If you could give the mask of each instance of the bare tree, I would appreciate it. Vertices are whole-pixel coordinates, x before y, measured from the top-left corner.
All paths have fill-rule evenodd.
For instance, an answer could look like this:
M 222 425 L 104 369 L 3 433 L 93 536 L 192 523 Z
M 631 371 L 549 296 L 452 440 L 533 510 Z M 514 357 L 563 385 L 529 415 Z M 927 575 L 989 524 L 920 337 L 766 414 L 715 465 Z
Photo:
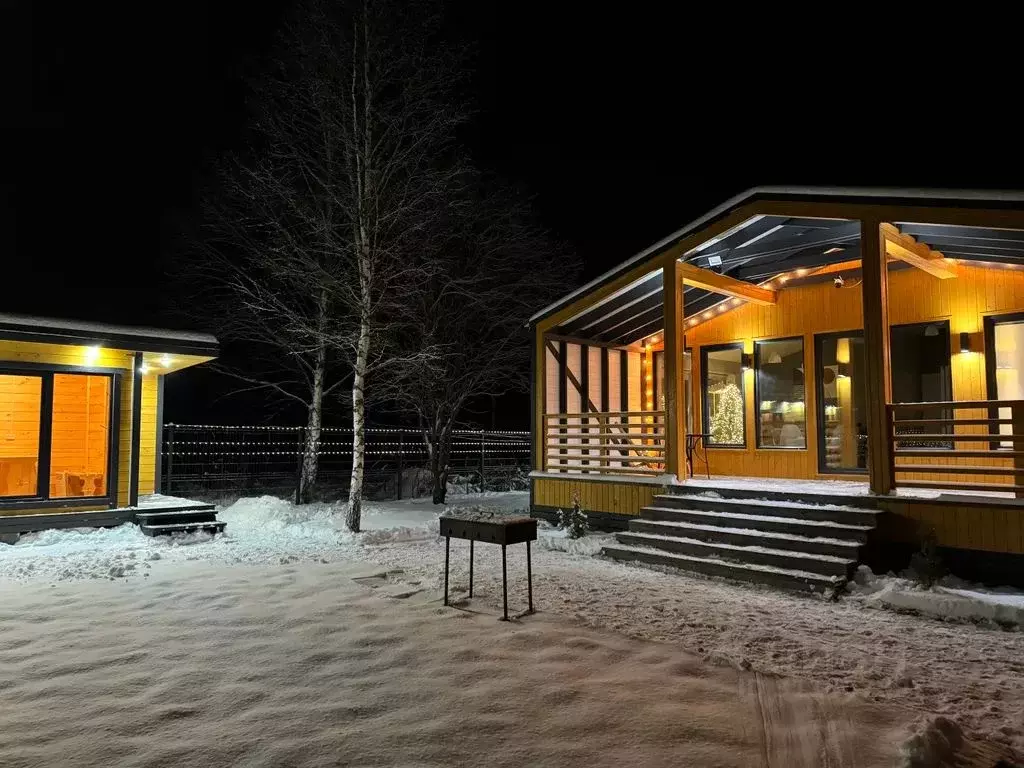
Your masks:
M 524 326 L 532 313 L 574 284 L 577 261 L 532 224 L 527 207 L 507 191 L 488 189 L 451 210 L 445 221 L 445 234 L 429 240 L 431 248 L 423 253 L 431 277 L 422 283 L 415 302 L 410 304 L 410 329 L 403 337 L 408 361 L 390 383 L 390 392 L 403 409 L 416 417 L 428 454 L 434 504 L 445 502 L 453 433 L 469 403 L 528 388 L 530 365 L 530 337 Z M 430 355 L 413 356 L 417 350 L 430 350 Z
M 434 353 L 423 344 L 404 355 L 394 342 L 407 333 L 408 306 L 432 265 L 416 257 L 446 205 L 463 187 L 464 169 L 454 148 L 455 129 L 465 116 L 452 97 L 460 70 L 434 38 L 438 24 L 427 5 L 368 0 L 346 3 L 306 0 L 285 32 L 285 55 L 259 88 L 253 159 L 235 164 L 236 196 L 247 213 L 234 206 L 219 218 L 229 252 L 220 259 L 230 265 L 234 253 L 244 253 L 244 261 L 231 272 L 230 285 L 249 313 L 266 321 L 269 337 L 283 352 L 313 361 L 311 398 L 318 399 L 338 382 L 327 383 L 315 373 L 326 369 L 332 353 L 351 369 L 353 459 L 345 524 L 354 532 L 360 529 L 365 456 L 366 400 L 371 380 L 403 365 L 419 365 Z

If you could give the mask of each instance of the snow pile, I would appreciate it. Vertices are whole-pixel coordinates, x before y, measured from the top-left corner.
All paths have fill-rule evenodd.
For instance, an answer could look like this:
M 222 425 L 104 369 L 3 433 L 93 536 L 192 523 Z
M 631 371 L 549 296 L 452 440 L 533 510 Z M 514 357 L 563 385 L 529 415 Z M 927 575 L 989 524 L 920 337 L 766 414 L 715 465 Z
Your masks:
M 992 589 L 951 577 L 944 578 L 936 585 L 928 589 L 910 579 L 893 576 L 877 576 L 867 566 L 861 565 L 849 587 L 852 598 L 869 606 L 914 611 L 945 620 L 979 622 L 988 621 L 1003 625 L 1024 626 L 1024 592 L 1007 588 Z
M 538 547 L 545 550 L 561 552 L 581 556 L 595 556 L 599 554 L 604 546 L 610 544 L 614 541 L 614 535 L 591 533 L 575 539 L 569 537 L 567 530 L 556 528 L 547 524 L 542 524 L 538 530 Z

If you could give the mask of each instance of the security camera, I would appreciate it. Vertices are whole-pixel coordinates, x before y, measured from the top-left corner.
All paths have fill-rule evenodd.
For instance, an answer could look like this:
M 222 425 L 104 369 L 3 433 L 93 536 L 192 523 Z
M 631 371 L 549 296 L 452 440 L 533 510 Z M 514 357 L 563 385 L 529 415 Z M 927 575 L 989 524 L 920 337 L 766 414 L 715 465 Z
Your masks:
M 844 287 L 845 283 L 844 279 L 840 274 L 834 277 L 833 281 L 835 288 L 840 288 Z

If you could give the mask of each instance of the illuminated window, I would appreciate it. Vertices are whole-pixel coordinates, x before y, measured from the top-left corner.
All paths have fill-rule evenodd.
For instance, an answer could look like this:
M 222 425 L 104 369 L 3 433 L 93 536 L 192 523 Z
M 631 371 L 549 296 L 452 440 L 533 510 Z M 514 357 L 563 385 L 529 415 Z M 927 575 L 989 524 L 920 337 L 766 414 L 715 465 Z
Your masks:
M 706 441 L 708 445 L 741 447 L 745 445 L 745 405 L 742 344 L 732 344 L 723 346 L 701 348 L 701 386 L 703 405 L 704 433 L 708 435 Z
M 757 444 L 759 448 L 806 448 L 806 435 L 804 346 L 802 337 L 758 342 L 755 344 L 756 398 L 758 405 L 758 419 Z

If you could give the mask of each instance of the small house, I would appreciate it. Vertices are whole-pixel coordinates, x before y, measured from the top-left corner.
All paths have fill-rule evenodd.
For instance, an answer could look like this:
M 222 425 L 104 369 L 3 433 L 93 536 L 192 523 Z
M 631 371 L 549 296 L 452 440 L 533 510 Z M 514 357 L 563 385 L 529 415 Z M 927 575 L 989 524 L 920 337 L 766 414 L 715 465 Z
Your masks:
M 214 359 L 218 354 L 218 340 L 206 334 L 0 314 L 0 533 L 9 539 L 23 533 L 46 528 L 113 525 L 137 520 L 148 534 L 193 529 L 221 530 L 210 505 L 158 496 L 164 379 L 185 368 Z
M 607 555 L 743 579 L 828 590 L 850 577 L 857 563 L 899 569 L 920 551 L 967 577 L 1021 584 L 1024 575 L 1024 194 L 998 192 L 816 188 L 757 188 L 741 194 L 536 314 L 533 319 L 533 466 L 530 501 L 535 515 L 550 515 L 578 499 L 595 522 L 623 529 Z

